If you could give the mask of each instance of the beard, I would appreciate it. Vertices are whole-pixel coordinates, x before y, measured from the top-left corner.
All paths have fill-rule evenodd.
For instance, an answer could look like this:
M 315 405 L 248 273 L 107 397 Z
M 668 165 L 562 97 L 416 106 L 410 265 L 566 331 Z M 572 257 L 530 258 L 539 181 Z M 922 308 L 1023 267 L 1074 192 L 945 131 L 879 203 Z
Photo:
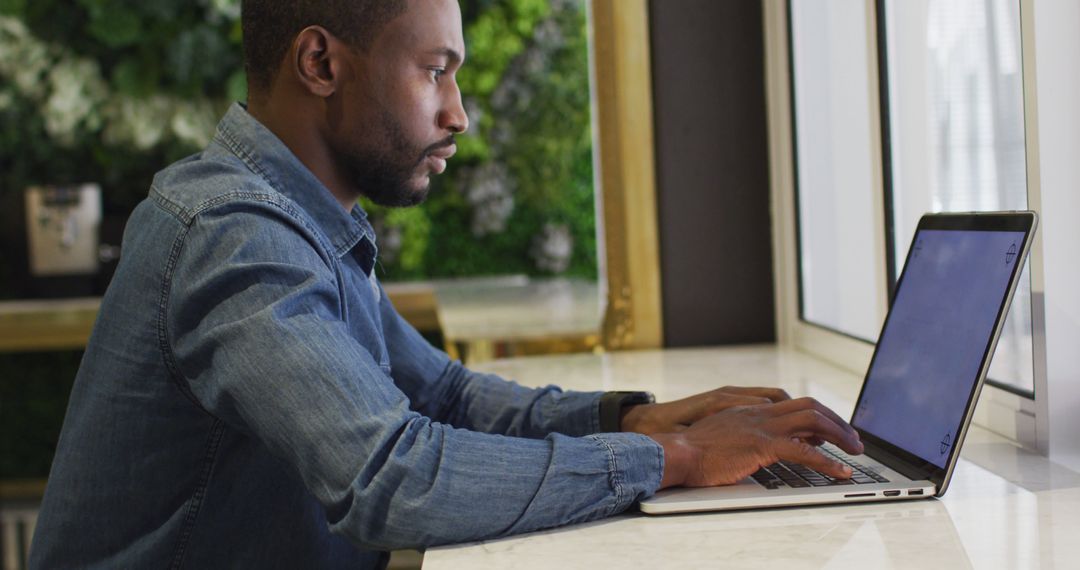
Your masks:
M 418 170 L 420 166 L 434 150 L 454 144 L 453 135 L 421 149 L 409 142 L 399 122 L 383 111 L 380 115 L 380 126 L 384 135 L 374 148 L 354 148 L 346 153 L 346 163 L 352 181 L 362 194 L 376 204 L 386 207 L 407 207 L 417 205 L 425 201 L 429 193 L 430 181 L 427 175 L 421 175 Z M 359 135 L 355 138 L 360 140 L 372 138 Z

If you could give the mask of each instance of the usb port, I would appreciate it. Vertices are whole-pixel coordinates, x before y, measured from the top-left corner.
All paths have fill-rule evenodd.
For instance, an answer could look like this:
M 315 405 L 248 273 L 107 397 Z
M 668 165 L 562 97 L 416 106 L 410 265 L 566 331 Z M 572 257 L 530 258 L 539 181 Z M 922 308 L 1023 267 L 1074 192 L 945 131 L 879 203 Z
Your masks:
M 902 492 L 899 490 L 888 490 L 883 492 L 884 496 L 889 497 L 899 496 Z
M 923 489 L 909 489 L 907 493 L 910 496 L 916 496 L 925 494 Z

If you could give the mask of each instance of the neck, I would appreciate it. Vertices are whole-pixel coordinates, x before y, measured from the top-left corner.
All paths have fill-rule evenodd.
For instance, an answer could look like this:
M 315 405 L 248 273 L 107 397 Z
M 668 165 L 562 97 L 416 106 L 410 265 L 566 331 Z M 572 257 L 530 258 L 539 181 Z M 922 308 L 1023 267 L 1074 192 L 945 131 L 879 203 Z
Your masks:
M 286 97 L 280 97 L 276 96 L 262 99 L 249 98 L 248 112 L 283 142 L 300 161 L 330 192 L 346 211 L 351 211 L 361 194 L 348 182 L 348 178 L 334 159 L 334 153 L 323 133 L 324 118 L 309 106 Z

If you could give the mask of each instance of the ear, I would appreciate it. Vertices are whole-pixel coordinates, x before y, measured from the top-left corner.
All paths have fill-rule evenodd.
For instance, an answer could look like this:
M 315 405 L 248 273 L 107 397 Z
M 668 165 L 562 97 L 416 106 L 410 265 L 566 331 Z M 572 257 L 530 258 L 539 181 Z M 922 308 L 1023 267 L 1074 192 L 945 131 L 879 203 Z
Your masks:
M 300 32 L 294 41 L 292 65 L 294 75 L 304 90 L 316 96 L 325 98 L 334 94 L 345 70 L 346 63 L 343 59 L 346 49 L 344 45 L 326 29 L 319 26 L 309 26 Z

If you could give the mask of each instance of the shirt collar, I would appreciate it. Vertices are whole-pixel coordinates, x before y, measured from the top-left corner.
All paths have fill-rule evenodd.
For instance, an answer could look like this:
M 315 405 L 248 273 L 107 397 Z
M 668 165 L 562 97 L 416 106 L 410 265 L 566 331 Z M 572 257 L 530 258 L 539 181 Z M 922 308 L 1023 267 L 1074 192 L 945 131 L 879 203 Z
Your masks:
M 300 206 L 328 237 L 339 258 L 354 248 L 363 238 L 367 238 L 372 247 L 362 249 L 366 252 L 370 248 L 372 258 L 366 265 L 373 265 L 375 252 L 375 233 L 364 211 L 358 204 L 347 213 L 333 195 L 289 149 L 280 139 L 248 113 L 242 104 L 234 103 L 219 123 L 214 140 L 245 163 L 252 171 L 260 176 L 276 190 Z

